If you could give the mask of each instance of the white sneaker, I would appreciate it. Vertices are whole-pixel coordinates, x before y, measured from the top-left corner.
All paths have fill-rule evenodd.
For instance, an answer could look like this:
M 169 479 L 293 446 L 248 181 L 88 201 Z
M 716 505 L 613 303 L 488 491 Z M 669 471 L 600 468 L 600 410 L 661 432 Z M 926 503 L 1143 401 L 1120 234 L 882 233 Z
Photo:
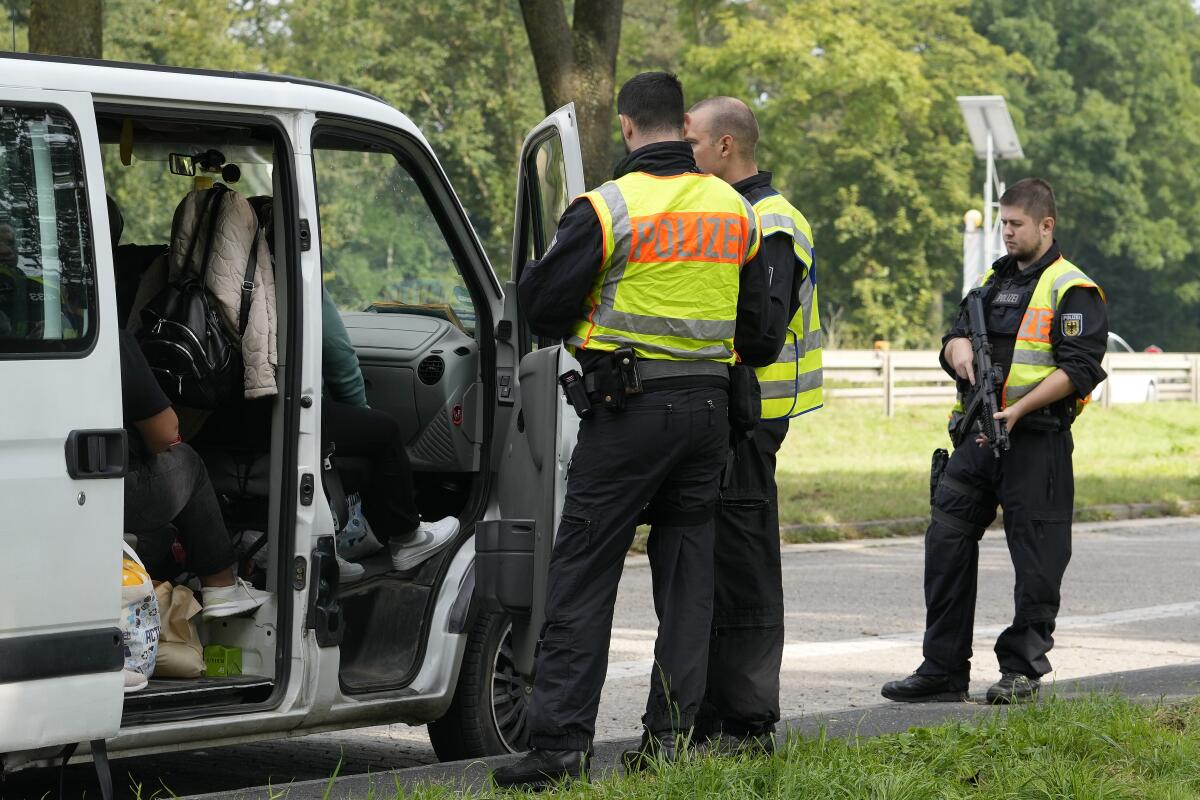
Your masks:
M 255 610 L 271 597 L 271 593 L 257 590 L 238 577 L 234 585 L 221 587 L 202 587 L 201 592 L 203 609 L 201 615 L 203 619 L 210 619 L 236 616 Z
M 148 685 L 148 679 L 146 675 L 129 669 L 123 669 L 124 689 L 124 693 L 130 693 L 138 691 L 144 688 Z
M 455 537 L 461 527 L 456 517 L 447 517 L 435 522 L 422 522 L 412 536 L 409 542 L 388 541 L 393 568 L 398 571 L 411 570 L 441 549 Z
M 343 558 L 339 555 L 335 555 L 338 566 L 339 580 L 340 584 L 347 584 L 362 578 L 365 573 L 365 567 L 360 564 L 351 562 Z

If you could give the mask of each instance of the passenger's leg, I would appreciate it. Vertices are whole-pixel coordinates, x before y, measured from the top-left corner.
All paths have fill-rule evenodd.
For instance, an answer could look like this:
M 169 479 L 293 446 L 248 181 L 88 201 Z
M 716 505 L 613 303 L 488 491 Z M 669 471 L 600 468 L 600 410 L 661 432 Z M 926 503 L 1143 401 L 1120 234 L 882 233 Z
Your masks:
M 135 470 L 126 481 L 126 528 L 132 532 L 157 530 L 173 522 L 186 555 L 188 568 L 199 576 L 203 586 L 233 586 L 236 556 L 222 517 L 219 504 L 203 462 L 195 450 L 186 444 L 179 444 L 164 452 L 135 460 Z
M 707 737 L 725 731 L 737 737 L 755 736 L 772 732 L 780 716 L 779 701 L 780 674 L 784 641 L 784 614 L 777 490 L 775 478 L 776 457 L 789 426 L 788 419 L 762 421 L 751 438 L 739 441 L 716 510 L 714 606 L 705 702 L 696 725 L 697 735 Z
M 371 460 L 371 477 L 366 486 L 360 488 L 364 510 L 374 530 L 382 537 L 404 539 L 411 538 L 420 523 L 413 486 L 411 465 L 401 440 L 399 424 L 391 415 L 375 409 L 360 407 L 325 399 L 322 406 L 322 441 L 335 444 L 335 457 L 364 457 Z
M 152 529 L 173 521 L 185 551 L 189 569 L 200 577 L 205 618 L 225 617 L 246 613 L 260 607 L 271 595 L 251 587 L 234 574 L 236 557 L 221 515 L 219 504 L 202 460 L 189 445 L 179 444 L 162 453 L 150 457 L 140 467 L 134 492 L 141 505 L 132 512 L 142 524 L 159 521 Z

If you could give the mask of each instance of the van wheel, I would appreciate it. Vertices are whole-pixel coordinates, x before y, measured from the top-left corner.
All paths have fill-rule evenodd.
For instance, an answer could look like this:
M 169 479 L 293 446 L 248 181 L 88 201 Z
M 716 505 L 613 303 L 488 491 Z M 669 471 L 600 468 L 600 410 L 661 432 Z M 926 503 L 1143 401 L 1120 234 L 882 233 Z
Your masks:
M 449 761 L 520 752 L 528 749 L 528 729 L 527 720 L 528 698 L 525 680 L 516 670 L 512 660 L 511 625 L 508 615 L 500 612 L 485 611 L 480 613 L 469 634 L 458 681 L 452 703 L 444 716 L 428 725 L 431 743 L 440 760 Z

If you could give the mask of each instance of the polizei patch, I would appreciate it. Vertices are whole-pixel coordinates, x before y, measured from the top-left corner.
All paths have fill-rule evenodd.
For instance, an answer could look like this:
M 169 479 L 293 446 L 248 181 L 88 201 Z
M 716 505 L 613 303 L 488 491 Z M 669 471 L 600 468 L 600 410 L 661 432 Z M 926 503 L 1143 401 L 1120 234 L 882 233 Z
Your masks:
M 1083 315 L 1079 313 L 1062 314 L 1062 334 L 1067 337 L 1079 336 L 1082 331 L 1083 325 Z

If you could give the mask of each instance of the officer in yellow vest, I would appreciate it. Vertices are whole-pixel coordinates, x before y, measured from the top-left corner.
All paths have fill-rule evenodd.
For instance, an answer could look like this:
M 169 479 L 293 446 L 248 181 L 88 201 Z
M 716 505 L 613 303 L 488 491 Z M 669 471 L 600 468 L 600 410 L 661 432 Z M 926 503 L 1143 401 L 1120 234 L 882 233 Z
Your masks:
M 985 314 L 993 361 L 1005 374 L 1001 410 L 995 416 L 1008 422 L 1011 448 L 996 459 L 982 434 L 964 437 L 939 476 L 935 471 L 930 525 L 926 535 L 925 584 L 927 615 L 922 664 L 912 676 L 885 684 L 881 694 L 892 700 L 910 702 L 967 700 L 978 567 L 978 541 L 996 515 L 997 504 L 1003 507 L 1005 533 L 1016 576 L 1014 618 L 994 645 L 1002 677 L 985 693 L 988 703 L 1013 703 L 1033 699 L 1051 666 L 1047 657 L 1059 609 L 1061 581 L 1070 558 L 1073 493 L 1071 424 L 1105 374 L 1100 365 L 1108 343 L 1104 292 L 1063 255 L 1055 238 L 1056 212 L 1053 190 L 1044 180 L 1025 179 L 1009 187 L 999 200 L 1006 253 L 983 278 Z M 973 356 L 965 315 L 961 313 L 943 343 L 942 366 L 959 381 L 960 404 L 975 382 Z M 963 422 L 956 413 L 951 424 Z
M 772 272 L 771 292 L 790 320 L 784 346 L 772 364 L 756 370 L 762 394 L 762 419 L 750 437 L 737 438 L 724 480 L 717 515 L 715 604 L 706 695 L 696 733 L 711 740 L 721 737 L 729 748 L 772 750 L 774 725 L 779 719 L 780 672 L 784 641 L 784 609 L 775 469 L 777 453 L 789 429 L 789 420 L 822 407 L 821 327 L 817 307 L 817 287 L 811 229 L 805 217 L 771 185 L 772 173 L 759 171 L 755 151 L 760 131 L 750 107 L 734 97 L 713 97 L 691 107 L 685 134 L 701 170 L 722 178 L 754 205 L 762 221 L 763 246 Z
M 590 748 L 607 661 L 615 598 L 624 560 L 640 517 L 653 525 L 647 546 L 659 625 L 641 748 L 626 755 L 626 766 L 638 769 L 653 757 L 677 759 L 679 738 L 689 732 L 704 692 L 713 590 L 713 517 L 729 436 L 729 369 L 738 357 L 752 365 L 771 363 L 782 345 L 783 328 L 771 329 L 769 284 L 756 211 L 722 180 L 699 172 L 683 136 L 683 89 L 674 75 L 657 72 L 637 75 L 621 88 L 616 102 L 628 155 L 617 167 L 614 179 L 574 201 L 562 215 L 554 243 L 542 258 L 525 266 L 517 286 L 523 313 L 534 333 L 568 341 L 580 362 L 592 411 L 582 418 L 569 472 L 567 494 L 550 564 L 544 627 L 529 710 L 530 754 L 493 774 L 499 785 L 524 785 L 580 775 Z

